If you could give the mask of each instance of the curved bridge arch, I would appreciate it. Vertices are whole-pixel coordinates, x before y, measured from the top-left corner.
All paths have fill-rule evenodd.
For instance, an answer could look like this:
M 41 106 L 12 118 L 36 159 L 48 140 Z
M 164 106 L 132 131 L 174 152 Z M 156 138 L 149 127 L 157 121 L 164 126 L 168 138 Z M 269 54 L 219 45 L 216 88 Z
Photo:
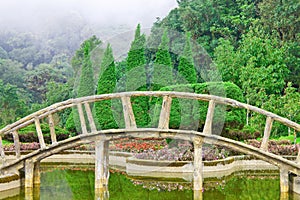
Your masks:
M 26 166 L 26 162 L 38 162 L 44 158 L 59 152 L 84 143 L 88 143 L 92 139 L 103 142 L 120 137 L 130 136 L 139 137 L 159 137 L 163 138 L 172 137 L 193 141 L 196 147 L 194 157 L 194 165 L 195 169 L 194 178 L 194 189 L 201 190 L 202 185 L 202 177 L 199 171 L 201 171 L 202 156 L 201 149 L 203 142 L 223 145 L 244 153 L 249 154 L 276 165 L 287 173 L 290 172 L 300 176 L 300 153 L 295 162 L 283 158 L 268 152 L 267 147 L 272 127 L 273 121 L 277 121 L 299 132 L 300 132 L 300 125 L 285 118 L 279 116 L 275 114 L 253 106 L 230 99 L 211 95 L 179 92 L 129 92 L 98 95 L 72 99 L 50 106 L 25 117 L 12 124 L 7 126 L 0 130 L 0 153 L 3 164 L 0 168 L 0 173 L 4 173 L 21 169 Z M 212 124 L 214 113 L 214 109 L 217 104 L 220 104 L 237 108 L 246 109 L 260 114 L 266 116 L 266 124 L 262 144 L 259 149 L 242 143 L 212 134 Z M 175 98 L 190 99 L 209 102 L 205 125 L 202 133 L 194 131 L 169 129 L 169 122 L 172 99 Z M 90 107 L 90 103 L 111 99 L 120 99 L 122 103 L 125 125 L 125 129 L 103 130 L 101 131 L 97 130 Z M 158 128 L 149 129 L 137 128 L 131 102 L 131 97 L 136 97 L 139 96 L 146 96 L 163 97 Z M 55 132 L 53 116 L 56 112 L 72 107 L 77 107 L 83 134 L 57 143 Z M 25 156 L 21 156 L 18 130 L 34 123 L 35 124 L 41 148 Z M 13 134 L 15 147 L 16 159 L 10 162 L 6 162 L 6 157 L 2 143 L 2 136 L 9 133 Z M 48 117 L 52 144 L 47 146 L 44 141 L 43 134 L 40 125 L 40 120 Z M 88 133 L 86 121 L 89 123 L 90 133 Z M 83 106 L 85 109 L 87 120 L 85 118 Z
M 31 159 L 36 162 L 46 158 L 47 157 L 60 152 L 83 144 L 87 144 L 97 140 L 108 141 L 127 137 L 144 138 L 165 138 L 180 139 L 189 141 L 193 142 L 197 138 L 208 144 L 215 144 L 228 147 L 241 153 L 252 155 L 260 159 L 270 163 L 279 167 L 279 168 L 283 167 L 296 174 L 300 175 L 300 165 L 292 161 L 286 159 L 274 154 L 264 151 L 260 149 L 244 143 L 230 139 L 215 135 L 207 135 L 203 133 L 195 131 L 184 130 L 180 130 L 149 128 L 140 128 L 135 130 L 131 129 L 115 129 L 99 131 L 95 133 L 84 134 L 80 135 L 61 141 L 42 150 L 40 149 L 26 155 L 21 158 L 1 167 L 0 170 L 8 171 L 12 168 L 13 169 L 20 169 L 24 167 L 24 163 L 27 159 Z

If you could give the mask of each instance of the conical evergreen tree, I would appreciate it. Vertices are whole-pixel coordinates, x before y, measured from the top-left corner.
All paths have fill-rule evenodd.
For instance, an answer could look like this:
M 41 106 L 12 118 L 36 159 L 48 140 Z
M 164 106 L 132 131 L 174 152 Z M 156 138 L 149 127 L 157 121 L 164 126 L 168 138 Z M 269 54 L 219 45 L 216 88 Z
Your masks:
M 128 53 L 127 62 L 127 66 L 126 71 L 129 71 L 133 69 L 134 68 L 144 66 L 146 63 L 145 52 L 145 48 L 146 38 L 144 34 L 141 35 L 141 28 L 139 23 L 138 25 L 135 32 L 135 36 L 133 42 L 131 43 L 131 47 Z
M 116 84 L 116 70 L 112 49 L 110 45 L 111 44 L 108 44 L 106 50 L 105 50 L 103 59 L 101 65 L 102 72 L 100 76 L 98 81 L 97 94 L 106 94 L 114 92 L 114 91 Z M 114 117 L 112 111 L 112 105 L 111 100 L 103 100 L 105 101 L 100 101 L 95 103 L 95 108 L 96 116 L 99 128 L 103 130 L 104 129 L 109 129 L 116 128 L 118 127 L 116 121 L 115 123 Z
M 158 48 L 153 66 L 154 66 L 151 79 L 151 90 L 155 90 L 154 91 L 158 90 L 162 87 L 164 87 L 172 84 L 173 82 L 173 76 L 172 72 L 173 68 L 171 57 L 169 50 L 169 41 L 168 34 L 167 30 L 164 30 L 164 32 L 161 38 L 161 42 Z
M 126 90 L 129 91 L 135 90 L 140 91 L 147 91 L 146 71 L 145 66 L 146 68 L 145 48 L 146 44 L 146 38 L 144 34 L 141 34 L 141 27 L 139 23 L 135 32 L 135 36 L 133 42 L 131 43 L 131 47 L 128 53 L 126 71 Z M 150 119 L 148 114 L 149 106 L 149 102 L 148 104 L 149 98 L 147 97 L 135 97 L 137 98 L 132 98 L 133 110 L 136 118 L 136 122 L 138 126 L 142 127 L 146 127 L 148 124 Z
M 89 42 L 85 42 L 83 47 L 84 57 L 81 71 L 79 84 L 77 92 L 77 97 L 81 97 L 94 95 L 95 90 L 94 83 L 94 72 L 90 58 L 90 44 Z M 67 129 L 72 131 L 76 130 L 78 132 L 76 133 L 81 133 L 81 128 L 80 124 L 79 115 L 77 109 L 73 109 L 73 110 L 68 119 L 67 118 L 66 127 Z
M 172 63 L 171 56 L 169 52 L 169 41 L 168 34 L 167 30 L 164 30 L 164 32 L 162 36 L 160 46 L 159 44 L 158 50 L 156 54 L 155 62 L 153 63 L 158 64 L 171 67 L 172 69 Z
M 197 81 L 197 74 L 194 66 L 193 55 L 191 45 L 191 41 L 190 43 L 191 38 L 191 34 L 188 32 L 186 35 L 186 42 L 183 54 L 180 56 L 179 60 L 178 71 L 179 75 L 179 79 L 184 79 L 180 82 L 196 83 Z

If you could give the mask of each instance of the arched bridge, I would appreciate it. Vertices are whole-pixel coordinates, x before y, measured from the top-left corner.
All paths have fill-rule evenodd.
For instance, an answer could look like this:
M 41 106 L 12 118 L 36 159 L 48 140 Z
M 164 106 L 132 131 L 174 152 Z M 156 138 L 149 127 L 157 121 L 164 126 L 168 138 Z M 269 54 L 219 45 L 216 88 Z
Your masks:
M 300 176 L 300 153 L 295 162 L 268 152 L 268 144 L 273 122 L 277 121 L 293 129 L 300 133 L 300 125 L 287 119 L 272 113 L 256 107 L 230 99 L 211 95 L 179 92 L 157 92 L 129 92 L 98 95 L 72 99 L 50 106 L 21 119 L 14 123 L 5 127 L 0 130 L 0 153 L 3 165 L 0 168 L 0 174 L 16 172 L 21 169 L 25 168 L 25 187 L 32 187 L 34 181 L 39 181 L 33 176 L 39 176 L 39 162 L 46 157 L 77 146 L 95 141 L 96 162 L 95 173 L 95 188 L 102 190 L 107 186 L 108 180 L 108 160 L 109 162 L 108 149 L 109 141 L 128 136 L 144 138 L 174 138 L 192 141 L 194 145 L 194 191 L 202 191 L 202 144 L 206 143 L 222 145 L 243 153 L 252 155 L 262 160 L 266 161 L 279 167 L 280 171 L 281 185 L 281 192 L 288 192 L 288 173 L 292 173 Z M 212 125 L 215 107 L 219 104 L 247 110 L 258 113 L 266 117 L 266 123 L 262 143 L 260 148 L 253 147 L 244 143 L 219 136 L 212 133 Z M 174 98 L 195 100 L 209 102 L 205 124 L 202 132 L 187 130 L 170 129 L 169 124 L 172 101 Z M 120 99 L 122 103 L 125 129 L 97 130 L 90 106 L 95 102 L 112 99 Z M 161 107 L 159 120 L 157 128 L 141 128 L 137 126 L 131 102 L 131 97 L 145 96 L 162 97 L 163 99 Z M 71 107 L 77 108 L 82 131 L 82 134 L 58 142 L 56 138 L 53 115 L 58 112 Z M 18 130 L 31 124 L 35 124 L 37 134 L 41 148 L 26 155 L 21 155 L 20 144 Z M 12 134 L 14 139 L 15 153 L 15 159 L 7 161 L 2 142 L 2 137 L 6 134 Z M 46 145 L 40 123 L 44 118 L 48 119 L 52 144 Z

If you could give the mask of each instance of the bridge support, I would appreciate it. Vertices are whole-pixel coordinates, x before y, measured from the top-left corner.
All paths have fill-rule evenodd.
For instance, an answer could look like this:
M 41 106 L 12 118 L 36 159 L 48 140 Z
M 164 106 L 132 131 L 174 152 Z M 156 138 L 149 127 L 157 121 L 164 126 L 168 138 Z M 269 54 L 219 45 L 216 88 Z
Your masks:
M 25 188 L 33 188 L 35 184 L 36 185 L 39 185 L 40 183 L 40 162 L 34 162 L 30 159 L 25 161 Z
M 194 172 L 193 176 L 194 188 L 194 200 L 202 200 L 203 182 L 203 172 L 202 153 L 202 149 L 203 139 L 200 137 L 195 137 L 193 142 L 194 144 Z
M 289 171 L 286 169 L 280 169 L 280 189 L 281 193 L 288 193 L 289 191 Z
M 109 177 L 109 141 L 99 140 L 101 141 L 96 141 L 95 146 L 95 199 L 108 199 L 109 197 L 108 185 Z

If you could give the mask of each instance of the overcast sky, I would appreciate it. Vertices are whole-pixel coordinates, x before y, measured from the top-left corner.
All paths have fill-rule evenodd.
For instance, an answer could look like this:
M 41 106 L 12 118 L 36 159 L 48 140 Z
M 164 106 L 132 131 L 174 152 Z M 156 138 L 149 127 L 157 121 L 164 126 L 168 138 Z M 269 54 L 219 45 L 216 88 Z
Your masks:
M 125 25 L 136 26 L 137 23 L 141 23 L 143 27 L 150 27 L 155 20 L 156 22 L 156 17 L 162 18 L 167 15 L 170 10 L 177 6 L 176 0 L 0 0 L 0 25 L 9 24 L 16 27 L 20 26 L 25 27 L 38 24 L 43 23 L 61 15 L 66 15 L 72 13 L 76 13 L 84 19 L 93 24 L 114 25 L 127 24 Z

